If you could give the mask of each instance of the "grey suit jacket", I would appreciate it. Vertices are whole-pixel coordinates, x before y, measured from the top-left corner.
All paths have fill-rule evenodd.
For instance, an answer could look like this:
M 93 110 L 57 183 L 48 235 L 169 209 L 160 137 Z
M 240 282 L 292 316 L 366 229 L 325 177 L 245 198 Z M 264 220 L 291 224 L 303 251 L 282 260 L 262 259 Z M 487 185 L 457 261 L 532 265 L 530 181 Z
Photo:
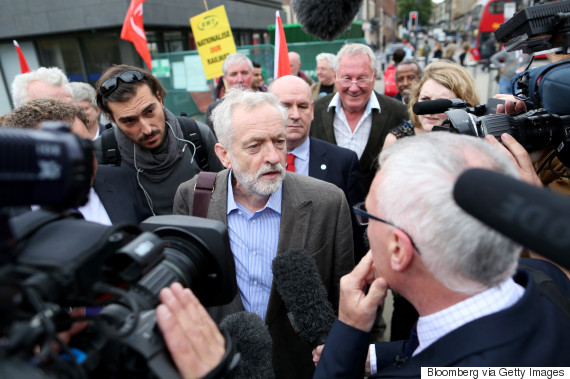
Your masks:
M 354 264 L 351 219 L 347 202 L 343 192 L 335 185 L 306 176 L 288 172 L 283 184 L 282 210 L 277 254 L 281 254 L 292 248 L 304 248 L 315 259 L 321 278 L 328 292 L 328 297 L 334 309 L 338 311 L 339 287 L 340 278 L 351 271 Z M 274 285 L 272 285 L 265 321 L 273 338 L 273 364 L 277 378 L 312 378 L 314 370 L 311 353 L 312 347 L 300 340 L 289 323 L 285 306 Z M 208 218 L 218 220 L 227 224 L 227 197 L 229 170 L 223 170 L 217 176 L 208 211 Z M 174 201 L 173 213 L 187 215 L 192 214 L 195 178 L 179 186 Z M 209 312 L 218 324 L 227 315 L 245 310 L 239 292 L 232 302 L 225 306 L 209 308 Z
M 360 159 L 361 170 L 363 174 L 365 191 L 368 192 L 377 169 L 377 158 L 382 149 L 386 135 L 388 134 L 389 130 L 399 125 L 404 121 L 409 119 L 407 108 L 404 104 L 374 91 L 373 93 L 377 98 L 380 105 L 380 112 L 373 110 L 372 115 L 372 126 L 369 138 L 362 155 Z M 337 144 L 334 132 L 333 124 L 335 113 L 335 109 L 328 110 L 328 106 L 333 98 L 334 94 L 317 99 L 314 104 L 314 118 L 311 125 L 310 136 L 336 144 Z

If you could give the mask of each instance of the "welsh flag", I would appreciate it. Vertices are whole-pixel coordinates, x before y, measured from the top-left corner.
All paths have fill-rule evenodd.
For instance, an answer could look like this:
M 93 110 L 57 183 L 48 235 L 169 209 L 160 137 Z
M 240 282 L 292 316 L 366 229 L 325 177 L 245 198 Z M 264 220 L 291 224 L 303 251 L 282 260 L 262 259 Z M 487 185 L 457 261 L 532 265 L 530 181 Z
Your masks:
M 120 38 L 124 40 L 132 42 L 134 44 L 135 48 L 145 63 L 150 71 L 152 71 L 151 56 L 148 48 L 147 41 L 143 24 L 143 2 L 146 0 L 132 0 L 126 15 L 121 33 Z
M 13 39 L 13 43 L 16 49 L 21 69 L 21 74 L 26 73 L 31 71 L 27 62 L 19 45 L 17 41 Z
M 287 44 L 283 27 L 279 12 L 280 11 L 276 11 L 275 43 L 274 70 L 274 80 L 282 76 L 290 75 L 292 74 L 288 56 L 288 51 Z

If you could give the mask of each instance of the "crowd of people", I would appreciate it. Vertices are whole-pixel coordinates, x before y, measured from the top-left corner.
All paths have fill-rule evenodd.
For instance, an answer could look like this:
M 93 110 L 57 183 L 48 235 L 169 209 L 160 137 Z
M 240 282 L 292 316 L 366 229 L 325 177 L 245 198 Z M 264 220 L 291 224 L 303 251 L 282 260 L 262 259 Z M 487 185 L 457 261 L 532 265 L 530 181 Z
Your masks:
M 39 129 L 45 121 L 67 121 L 73 134 L 94 141 L 93 175 L 88 203 L 78 210 L 86 220 L 103 224 L 138 223 L 151 215 L 198 215 L 223 222 L 228 230 L 238 292 L 228 305 L 204 308 L 190 289 L 177 284 L 162 290 L 156 318 L 177 369 L 184 378 L 202 377 L 218 366 L 226 353 L 226 343 L 216 325 L 228 316 L 243 311 L 256 314 L 264 322 L 272 339 L 272 361 L 275 378 L 306 378 L 419 377 L 422 366 L 568 366 L 570 354 L 570 319 L 567 311 L 547 297 L 534 272 L 541 271 L 567 302 L 570 297 L 570 281 L 560 268 L 544 259 L 526 258 L 521 246 L 463 212 L 452 198 L 453 187 L 458 177 L 469 168 L 481 168 L 542 186 L 526 150 L 507 133 L 500 140 L 431 131 L 445 121 L 446 114 L 415 115 L 414 103 L 440 99 L 461 99 L 474 106 L 480 103 L 472 77 L 462 66 L 451 59 L 457 51 L 433 49 L 442 59 L 424 66 L 403 54 L 394 69 L 397 94 L 394 98 L 376 91 L 377 69 L 376 54 L 365 44 L 347 43 L 335 54 L 317 54 L 317 82 L 302 72 L 299 53 L 289 52 L 292 74 L 267 83 L 261 66 L 240 52 L 225 57 L 216 98 L 208 108 L 204 122 L 175 115 L 163 106 L 166 92 L 158 79 L 143 68 L 118 64 L 104 70 L 94 89 L 88 83 L 70 83 L 58 68 L 43 68 L 17 76 L 11 87 L 15 109 L 1 118 L 2 126 Z M 271 264 L 274 258 L 290 249 L 302 249 L 315 260 L 318 273 L 337 318 L 325 343 L 312 347 L 300 339 L 288 315 L 288 310 L 274 282 Z M 389 290 L 395 293 L 390 342 L 386 342 L 383 304 Z M 210 196 L 205 202 L 196 196 L 201 172 L 214 172 Z M 33 210 L 36 206 L 10 209 L 12 217 Z M 501 111 L 512 112 L 516 106 L 509 99 Z M 100 112 L 112 123 L 99 125 Z

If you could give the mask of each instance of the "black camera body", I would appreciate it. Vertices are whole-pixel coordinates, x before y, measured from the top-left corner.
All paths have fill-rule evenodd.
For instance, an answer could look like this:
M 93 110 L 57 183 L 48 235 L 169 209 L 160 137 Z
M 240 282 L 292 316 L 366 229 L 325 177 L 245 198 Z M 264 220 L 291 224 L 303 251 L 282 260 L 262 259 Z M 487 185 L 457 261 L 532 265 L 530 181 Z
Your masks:
M 40 209 L 9 218 L 0 213 L 0 229 L 2 240 L 0 275 L 0 356 L 5 373 L 26 368 L 32 377 L 85 377 L 96 368 L 110 343 L 121 346 L 145 363 L 154 377 L 179 377 L 156 325 L 154 309 L 160 303 L 158 295 L 161 289 L 177 281 L 192 290 L 205 307 L 229 303 L 237 293 L 234 261 L 230 246 L 227 228 L 222 222 L 189 216 L 153 216 L 138 225 L 121 225 L 107 226 L 85 221 L 72 212 Z M 14 146 L 10 151 L 50 151 L 50 159 L 57 161 L 60 173 L 76 173 L 79 195 L 68 198 L 55 196 L 55 200 L 26 187 L 40 186 L 64 193 L 70 180 L 54 175 L 48 179 L 36 174 L 42 170 L 39 156 L 33 154 L 25 165 L 14 167 L 3 163 L 0 167 L 0 187 L 9 188 L 14 180 L 22 191 L 7 193 L 0 206 L 45 203 L 60 209 L 80 204 L 84 194 L 89 190 L 90 161 L 93 157 L 92 150 L 82 148 L 84 142 L 67 132 L 0 129 L 0 146 Z M 89 326 L 82 344 L 60 344 L 62 354 L 51 349 L 57 334 L 70 328 L 72 321 L 68 310 L 83 306 Z M 1 162 L 7 150 L 0 150 Z M 56 179 L 59 184 L 45 182 Z M 45 146 L 58 146 L 50 149 Z
M 510 134 L 529 152 L 545 149 L 553 149 L 555 154 L 566 167 L 570 167 L 570 104 L 570 58 L 558 62 L 525 71 L 512 78 L 513 95 L 526 103 L 528 112 L 513 115 L 499 114 L 481 114 L 476 111 L 477 107 L 486 107 L 481 105 L 471 108 L 467 106 L 462 109 L 449 109 L 445 112 L 448 118 L 442 126 L 436 127 L 432 130 L 443 130 L 480 137 L 490 134 L 498 138 L 504 133 Z M 570 46 L 570 0 L 524 8 L 494 32 L 496 39 L 504 44 L 507 51 L 522 49 L 525 53 L 534 53 L 548 49 L 554 49 L 565 54 Z

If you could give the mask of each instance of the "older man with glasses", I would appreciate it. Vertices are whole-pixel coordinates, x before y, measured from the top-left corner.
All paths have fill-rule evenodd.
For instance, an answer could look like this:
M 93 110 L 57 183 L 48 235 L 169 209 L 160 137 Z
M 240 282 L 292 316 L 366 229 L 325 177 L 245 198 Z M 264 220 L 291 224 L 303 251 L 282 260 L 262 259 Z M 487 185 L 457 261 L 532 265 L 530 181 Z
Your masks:
M 350 43 L 343 46 L 337 54 L 335 76 L 336 84 L 338 92 L 315 100 L 314 111 L 314 118 L 311 128 L 311 136 L 324 140 L 355 151 L 359 159 L 364 178 L 365 188 L 369 188 L 376 171 L 376 159 L 381 150 L 385 138 L 389 130 L 397 126 L 409 117 L 404 104 L 374 91 L 377 73 L 376 64 L 376 58 L 373 52 L 367 45 Z
M 480 139 L 458 134 L 436 132 L 405 139 L 385 149 L 380 156 L 380 168 L 374 179 L 365 203 L 355 206 L 353 210 L 359 221 L 366 225 L 371 250 L 350 273 L 341 279 L 339 314 L 321 353 L 321 346 L 313 352 L 313 359 L 318 365 L 314 378 L 363 378 L 367 369 L 369 378 L 414 378 L 425 377 L 422 367 L 567 367 L 570 354 L 570 319 L 563 304 L 570 298 L 570 281 L 556 266 L 539 259 L 519 259 L 522 247 L 464 212 L 455 202 L 453 194 L 457 178 L 468 169 L 476 168 L 488 170 L 511 177 L 520 177 L 517 168 L 499 149 Z M 407 340 L 369 344 L 369 332 L 372 327 L 377 306 L 383 303 L 388 289 L 396 291 L 409 300 L 420 315 Z M 515 144 L 507 142 L 507 148 L 515 154 Z M 512 157 L 514 162 L 525 158 Z M 507 207 L 506 203 L 496 207 Z
M 224 168 L 214 152 L 214 146 L 217 141 L 212 131 L 205 125 L 186 117 L 177 117 L 165 108 L 163 102 L 166 92 L 158 80 L 144 69 L 125 65 L 116 65 L 107 69 L 97 83 L 97 103 L 99 107 L 115 125 L 103 133 L 94 143 L 99 163 L 127 167 L 135 172 L 139 186 L 142 191 L 153 214 L 158 215 L 171 214 L 175 192 L 179 185 L 195 176 L 200 171 L 219 171 Z

